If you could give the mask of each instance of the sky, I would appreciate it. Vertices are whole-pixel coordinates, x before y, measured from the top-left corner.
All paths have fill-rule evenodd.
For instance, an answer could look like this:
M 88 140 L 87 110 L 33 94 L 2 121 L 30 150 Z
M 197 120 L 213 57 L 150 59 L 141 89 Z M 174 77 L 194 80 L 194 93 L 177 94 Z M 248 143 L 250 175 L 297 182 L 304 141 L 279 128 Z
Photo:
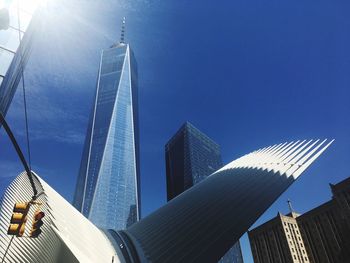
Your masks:
M 344 0 L 296 1 L 278 0 L 265 1 L 255 0 L 216 1 L 212 0 L 180 0 L 172 1 L 150 0 L 49 0 L 42 15 L 43 23 L 37 30 L 38 36 L 25 72 L 29 121 L 30 148 L 32 169 L 70 202 L 73 196 L 90 110 L 92 106 L 100 54 L 101 50 L 118 41 L 122 16 L 126 16 L 126 39 L 134 51 L 138 65 L 142 217 L 166 203 L 164 145 L 185 121 L 189 121 L 221 145 L 223 161 L 227 163 L 253 150 L 277 143 L 302 139 L 325 138 L 335 139 L 334 143 L 270 208 L 253 226 L 258 225 L 276 216 L 278 211 L 288 213 L 287 199 L 291 199 L 294 209 L 302 213 L 332 198 L 328 183 L 336 183 L 350 176 L 348 165 L 350 161 L 350 88 L 350 34 L 350 2 Z M 23 169 L 4 131 L 0 129 L 0 193 Z M 19 87 L 6 119 L 26 154 L 23 91 Z M 246 234 L 241 240 L 245 263 L 253 262 Z

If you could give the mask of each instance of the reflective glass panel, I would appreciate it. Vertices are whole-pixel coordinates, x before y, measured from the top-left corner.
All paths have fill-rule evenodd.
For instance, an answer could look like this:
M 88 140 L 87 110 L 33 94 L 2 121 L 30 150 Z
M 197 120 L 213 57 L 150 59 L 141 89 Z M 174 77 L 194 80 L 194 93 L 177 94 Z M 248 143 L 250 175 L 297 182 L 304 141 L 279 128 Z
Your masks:
M 109 129 L 117 92 L 124 59 L 126 50 L 126 47 L 104 50 L 101 64 L 99 84 L 97 94 L 97 104 L 94 119 L 94 123 L 92 135 L 91 150 L 88 172 L 88 176 L 86 184 L 84 205 L 83 210 L 83 214 L 87 215 L 90 209 L 91 204 L 95 189 L 102 158 Z
M 5 75 L 14 56 L 14 54 L 5 50 L 0 48 L 0 75 Z
M 10 28 L 6 30 L 0 30 L 0 46 L 15 52 L 16 51 L 18 46 L 19 46 L 19 31 L 11 28 Z
M 30 22 L 32 17 L 29 13 L 21 11 L 20 12 L 20 23 L 21 29 L 22 31 L 26 31 L 27 28 Z
M 18 25 L 18 17 L 17 13 L 18 15 L 17 5 L 14 3 L 13 3 L 8 6 L 9 12 L 10 21 L 9 22 L 10 26 L 11 26 L 18 29 L 19 28 Z

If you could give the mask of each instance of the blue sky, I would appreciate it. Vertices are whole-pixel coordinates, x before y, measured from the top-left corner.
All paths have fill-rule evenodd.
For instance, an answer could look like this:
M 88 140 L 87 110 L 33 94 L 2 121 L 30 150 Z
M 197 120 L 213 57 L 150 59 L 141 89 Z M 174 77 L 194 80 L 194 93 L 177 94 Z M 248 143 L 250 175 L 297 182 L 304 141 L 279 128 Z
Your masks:
M 258 220 L 257 225 L 275 216 L 278 211 L 287 212 L 286 200 L 290 198 L 296 211 L 304 212 L 332 197 L 327 183 L 335 183 L 349 176 L 348 165 L 350 161 L 350 101 L 350 36 L 348 32 L 350 25 L 350 2 L 343 0 L 297 1 L 275 0 L 264 2 L 257 0 L 216 1 L 210 0 L 195 1 L 183 0 L 170 1 L 150 0 L 110 0 L 106 1 L 76 0 L 62 1 L 58 4 L 50 0 L 42 28 L 38 29 L 41 37 L 35 42 L 31 58 L 27 66 L 26 75 L 32 162 L 33 169 L 67 199 L 71 201 L 79 167 L 84 138 L 93 97 L 100 53 L 101 49 L 108 47 L 119 38 L 120 22 L 123 16 L 127 16 L 127 27 L 126 38 L 133 48 L 139 67 L 139 104 L 140 114 L 142 214 L 145 216 L 166 202 L 164 145 L 184 121 L 188 120 L 220 144 L 225 163 L 253 150 L 272 144 L 299 139 L 324 138 L 336 138 L 335 142 L 295 184 Z M 0 161 L 0 192 L 23 169 L 2 129 L 0 135 L 1 154 Z M 8 121 L 25 150 L 23 99 L 23 92 L 19 88 L 8 115 Z M 246 262 L 252 262 L 248 241 L 245 235 L 241 241 Z

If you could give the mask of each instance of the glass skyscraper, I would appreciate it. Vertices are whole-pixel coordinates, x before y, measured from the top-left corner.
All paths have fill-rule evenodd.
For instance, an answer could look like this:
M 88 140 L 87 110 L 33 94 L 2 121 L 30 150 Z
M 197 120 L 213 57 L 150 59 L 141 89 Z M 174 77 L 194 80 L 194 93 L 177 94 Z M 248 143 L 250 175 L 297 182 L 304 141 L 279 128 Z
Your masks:
M 0 0 L 0 112 L 6 114 L 21 78 L 22 71 L 27 61 L 30 52 L 33 35 L 37 30 L 38 22 L 38 15 L 34 15 L 40 4 L 41 0 Z
M 221 157 L 220 146 L 206 135 L 199 130 L 187 121 L 170 140 L 165 147 L 166 169 L 167 193 L 167 199 L 169 201 L 194 185 L 200 182 L 223 166 Z M 219 262 L 222 263 L 242 263 L 243 261 L 239 240 L 226 254 Z
M 140 219 L 139 183 L 138 101 L 137 94 L 137 65 L 129 45 L 122 41 L 102 51 L 98 76 L 95 100 L 88 128 L 73 202 L 75 207 L 79 210 L 97 226 L 106 229 L 124 229 Z

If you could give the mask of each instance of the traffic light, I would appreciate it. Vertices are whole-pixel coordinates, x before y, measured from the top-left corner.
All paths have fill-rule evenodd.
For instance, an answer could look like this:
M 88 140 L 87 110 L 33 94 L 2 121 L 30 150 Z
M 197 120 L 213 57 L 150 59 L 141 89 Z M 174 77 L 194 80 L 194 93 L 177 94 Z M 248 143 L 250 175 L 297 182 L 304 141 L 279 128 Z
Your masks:
M 42 218 L 45 216 L 44 212 L 37 210 L 34 214 L 33 222 L 32 224 L 32 228 L 30 232 L 30 237 L 35 238 L 39 236 L 41 232 L 42 232 L 40 228 L 43 224 Z
M 27 219 L 27 215 L 30 207 L 30 203 L 15 203 L 13 210 L 13 212 L 8 230 L 8 235 L 15 235 L 19 237 L 23 236 L 25 230 L 25 226 Z

